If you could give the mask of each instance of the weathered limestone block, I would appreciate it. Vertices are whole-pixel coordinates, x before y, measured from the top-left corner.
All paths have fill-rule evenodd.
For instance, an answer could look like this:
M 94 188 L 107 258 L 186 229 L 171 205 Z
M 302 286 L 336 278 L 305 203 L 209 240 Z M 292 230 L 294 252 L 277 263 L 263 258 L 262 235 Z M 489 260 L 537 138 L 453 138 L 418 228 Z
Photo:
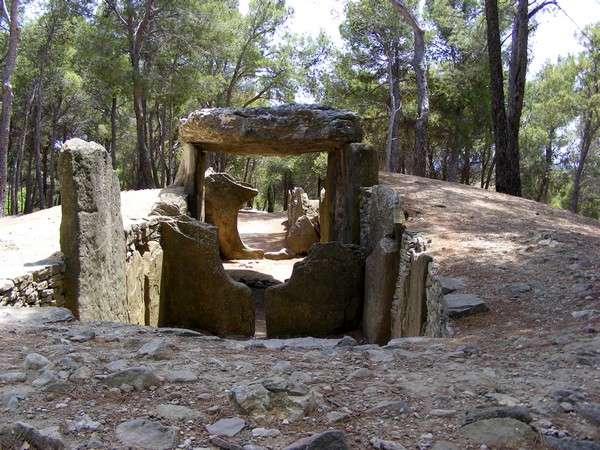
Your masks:
M 163 257 L 163 252 L 162 248 L 158 242 L 150 241 L 148 244 L 148 250 L 143 255 L 144 277 L 144 290 L 145 322 L 146 325 L 155 326 L 159 326 L 160 300 L 162 275 Z
M 126 293 L 128 314 L 129 316 L 127 322 L 132 324 L 141 325 L 145 325 L 144 283 L 144 269 L 143 258 L 139 251 L 135 250 L 126 264 Z
M 312 219 L 319 215 L 318 201 L 311 201 L 305 191 L 300 187 L 294 187 L 288 194 L 288 208 L 287 212 L 288 220 L 288 235 L 290 229 L 297 221 L 301 217 L 305 215 Z
M 196 221 L 180 221 L 162 223 L 161 231 L 163 254 L 163 264 L 160 320 L 160 326 L 174 326 L 208 331 L 221 336 L 252 336 L 254 332 L 254 311 L 251 290 L 244 284 L 233 281 L 225 271 L 221 262 L 216 227 Z
M 314 245 L 305 259 L 295 264 L 291 278 L 286 283 L 265 289 L 265 309 L 268 337 L 315 336 L 326 336 L 359 327 L 363 304 L 364 284 L 364 254 L 358 246 L 346 245 L 336 242 L 322 244 L 318 243 Z
M 447 307 L 442 292 L 441 284 L 435 277 L 432 257 L 426 253 L 426 245 L 424 239 L 416 233 L 405 231 L 401 237 L 399 272 L 393 299 L 391 313 L 391 338 L 419 336 L 440 337 L 447 336 Z
M 321 203 L 320 218 L 321 242 L 337 241 L 356 244 L 360 244 L 360 188 L 369 187 L 378 184 L 378 163 L 376 150 L 371 146 L 364 144 L 350 144 L 328 154 L 328 162 L 324 201 Z
M 179 217 L 188 214 L 188 207 L 185 194 L 183 188 L 173 187 L 163 189 L 160 193 L 158 201 L 153 206 L 150 215 L 175 217 Z
M 62 208 L 62 218 L 60 230 L 60 242 L 65 261 L 65 289 L 66 305 L 82 320 L 101 320 L 126 321 L 128 316 L 126 299 L 125 262 L 126 245 L 120 206 L 120 192 L 118 178 L 112 167 L 110 156 L 102 146 L 77 139 L 71 139 L 64 144 L 59 159 L 59 174 L 61 186 Z
M 442 285 L 437 276 L 434 266 L 434 262 L 431 262 L 428 267 L 428 272 L 426 282 L 426 297 L 427 319 L 425 326 L 425 336 L 437 338 L 442 337 L 447 337 L 449 333 L 447 328 L 448 320 L 448 308 L 447 303 L 444 297 Z
M 319 242 L 319 236 L 310 218 L 306 215 L 301 215 L 289 229 L 287 239 L 286 237 L 287 246 L 294 254 L 306 254 L 314 243 Z
M 254 249 L 247 247 L 240 238 L 237 226 L 239 209 L 256 196 L 258 191 L 249 185 L 237 181 L 228 174 L 211 172 L 206 174 L 205 183 L 205 203 L 206 221 L 217 227 L 220 250 L 224 259 L 253 259 L 262 258 L 264 254 L 263 250 Z
M 360 243 L 361 247 L 365 248 L 368 254 L 372 251 L 383 238 L 388 237 L 393 237 L 403 231 L 400 228 L 404 221 L 404 215 L 400 198 L 398 194 L 391 188 L 385 185 L 377 185 L 369 188 L 365 188 L 361 189 L 360 198 Z
M 365 272 L 365 296 L 362 326 L 364 334 L 368 342 L 383 345 L 390 341 L 391 329 L 391 308 L 397 280 L 399 259 L 397 242 L 393 239 L 387 237 L 380 240 L 373 251 L 367 258 Z
M 363 134 L 358 115 L 352 112 L 314 105 L 286 105 L 277 107 L 261 108 L 226 108 L 204 109 L 193 112 L 183 121 L 179 128 L 179 134 L 182 141 L 199 144 L 207 151 L 221 151 L 244 155 L 253 154 L 279 156 L 321 151 L 332 151 L 348 143 L 361 142 Z

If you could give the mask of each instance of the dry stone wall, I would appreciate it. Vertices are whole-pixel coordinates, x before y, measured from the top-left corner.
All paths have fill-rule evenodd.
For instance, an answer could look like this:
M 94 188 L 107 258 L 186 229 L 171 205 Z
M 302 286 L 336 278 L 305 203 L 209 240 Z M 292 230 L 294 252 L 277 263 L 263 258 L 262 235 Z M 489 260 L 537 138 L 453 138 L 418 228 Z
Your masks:
M 365 278 L 365 300 L 362 327 L 365 336 L 370 343 L 385 344 L 392 338 L 415 336 L 442 337 L 447 335 L 447 310 L 440 283 L 437 277 L 433 258 L 427 253 L 426 242 L 420 234 L 406 230 L 400 197 L 392 188 L 378 185 L 361 190 L 360 217 L 361 230 L 360 235 L 361 245 L 368 253 Z
M 6 279 L 0 280 L 0 306 L 64 306 L 65 302 L 64 291 L 64 264 L 59 263 L 34 272 L 25 274 L 13 279 Z

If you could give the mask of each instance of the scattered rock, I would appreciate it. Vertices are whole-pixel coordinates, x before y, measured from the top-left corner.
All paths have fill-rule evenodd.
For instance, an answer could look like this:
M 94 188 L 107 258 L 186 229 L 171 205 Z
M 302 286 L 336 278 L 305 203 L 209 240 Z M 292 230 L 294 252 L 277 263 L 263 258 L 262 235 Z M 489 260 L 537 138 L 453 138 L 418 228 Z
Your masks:
M 578 440 L 571 438 L 559 438 L 551 436 L 544 436 L 544 442 L 550 449 L 555 450 L 600 450 L 600 443 L 592 442 L 593 441 Z
M 276 437 L 282 434 L 279 430 L 275 429 L 258 428 L 254 428 L 252 431 L 252 436 L 256 438 L 263 438 Z
M 377 438 L 373 438 L 371 441 L 371 445 L 376 449 L 381 450 L 405 450 L 407 449 L 403 446 L 399 444 L 395 443 L 391 441 L 383 440 Z
M 478 313 L 485 312 L 489 310 L 488 306 L 477 296 L 470 294 L 462 294 L 454 293 L 452 294 L 448 294 L 444 296 L 448 306 L 448 313 L 450 318 L 458 318 Z
M 17 423 L 0 428 L 0 448 L 5 449 L 22 449 L 45 450 L 60 450 L 67 449 L 66 445 L 60 437 L 50 435 L 27 424 L 22 422 Z
M 481 420 L 468 424 L 461 428 L 460 434 L 474 443 L 483 444 L 493 448 L 517 449 L 522 448 L 532 448 L 537 438 L 537 433 L 528 425 L 518 420 L 511 418 L 494 418 Z
M 443 295 L 448 294 L 465 289 L 465 283 L 464 279 L 445 276 L 437 276 L 438 279 L 441 284 Z
M 101 426 L 99 422 L 92 420 L 88 415 L 84 413 L 79 418 L 72 421 L 67 421 L 67 430 L 72 433 L 77 433 L 81 431 L 94 431 L 98 430 Z
M 173 383 L 180 383 L 193 382 L 198 380 L 197 374 L 193 371 L 189 369 L 180 369 L 176 370 L 171 370 L 165 373 L 164 377 L 168 382 Z
M 515 406 L 513 407 L 494 407 L 474 409 L 466 412 L 462 424 L 464 426 L 478 421 L 496 418 L 511 418 L 528 424 L 533 420 L 527 408 L 522 406 Z
M 315 434 L 307 438 L 301 439 L 286 447 L 284 450 L 350 450 L 351 448 L 346 437 L 344 432 L 339 430 L 332 430 L 321 433 Z
M 157 360 L 163 360 L 171 358 L 175 349 L 173 345 L 169 343 L 165 340 L 160 338 L 156 338 L 146 343 L 139 349 L 137 353 L 141 356 L 146 357 Z
M 140 418 L 124 422 L 117 426 L 116 431 L 117 438 L 125 445 L 137 448 L 152 449 L 160 450 L 172 448 L 176 445 L 177 433 L 176 428 L 165 426 L 160 423 L 144 418 Z
M 156 413 L 158 417 L 171 420 L 189 420 L 196 419 L 202 417 L 202 414 L 199 412 L 184 406 L 171 404 L 161 404 L 157 406 Z
M 402 400 L 396 400 L 394 401 L 384 401 L 369 409 L 366 413 L 373 414 L 378 414 L 382 415 L 386 414 L 393 415 L 397 415 L 411 412 L 411 408 Z
M 51 362 L 45 357 L 37 353 L 31 353 L 26 356 L 24 363 L 24 368 L 27 370 L 39 370 L 47 366 Z
M 246 422 L 242 419 L 237 417 L 230 418 L 221 419 L 214 423 L 210 425 L 205 426 L 206 430 L 212 435 L 232 437 L 236 435 L 246 426 Z
M 588 404 L 582 404 L 578 405 L 577 410 L 578 414 L 585 418 L 591 423 L 596 426 L 600 426 L 600 404 L 596 403 L 590 403 Z
M 120 387 L 123 385 L 129 385 L 134 387 L 140 391 L 147 388 L 160 385 L 162 381 L 153 371 L 145 367 L 134 367 L 111 374 L 100 380 L 105 384 L 114 387 Z
M 249 415 L 258 415 L 265 414 L 270 405 L 270 399 L 269 392 L 262 384 L 254 383 L 255 384 L 241 385 L 236 385 L 231 390 L 230 397 L 235 406 L 243 413 Z

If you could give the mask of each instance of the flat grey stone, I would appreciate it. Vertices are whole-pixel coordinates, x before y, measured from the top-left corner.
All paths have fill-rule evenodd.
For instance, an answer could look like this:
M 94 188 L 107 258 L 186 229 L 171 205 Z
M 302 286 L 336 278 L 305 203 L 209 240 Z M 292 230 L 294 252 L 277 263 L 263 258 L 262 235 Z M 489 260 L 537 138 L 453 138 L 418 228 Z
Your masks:
M 121 423 L 116 429 L 116 434 L 119 440 L 125 445 L 136 448 L 153 449 L 159 450 L 173 448 L 176 444 L 177 432 L 175 427 L 167 427 L 158 422 L 155 422 L 145 418 L 140 418 Z
M 465 283 L 463 279 L 459 278 L 444 276 L 437 276 L 438 279 L 442 287 L 442 291 L 444 295 L 447 294 L 464 289 L 465 287 Z
M 198 377 L 196 373 L 189 369 L 178 369 L 174 370 L 167 371 L 164 376 L 167 381 L 173 383 L 180 383 L 193 382 L 198 380 Z
M 189 420 L 196 419 L 203 416 L 200 412 L 181 405 L 165 404 L 161 404 L 157 406 L 157 416 L 163 418 L 173 420 Z
M 309 437 L 301 439 L 284 448 L 284 450 L 350 450 L 351 448 L 344 432 L 340 430 L 332 430 L 321 433 L 315 434 Z
M 379 403 L 373 407 L 366 411 L 371 414 L 386 414 L 395 415 L 407 413 L 411 412 L 411 408 L 402 400 L 396 400 L 392 401 L 384 401 Z
M 489 310 L 488 306 L 477 296 L 470 294 L 459 294 L 456 293 L 452 294 L 448 294 L 444 296 L 448 306 L 449 317 L 454 318 L 458 318 L 478 313 L 485 312 Z
M 145 367 L 136 367 L 127 369 L 108 375 L 101 381 L 108 386 L 119 387 L 125 384 L 133 386 L 138 390 L 142 390 L 151 386 L 160 385 L 162 380 L 151 370 Z
M 497 418 L 511 418 L 525 423 L 529 423 L 533 420 L 527 408 L 523 406 L 515 406 L 511 407 L 499 407 L 479 408 L 468 411 L 465 414 L 462 425 L 468 425 L 468 424 L 483 420 Z
M 26 381 L 27 377 L 25 373 L 21 372 L 9 372 L 1 374 L 0 375 L 0 382 L 11 384 L 16 383 L 21 383 Z
M 242 419 L 237 417 L 230 418 L 221 419 L 214 423 L 210 425 L 205 426 L 206 430 L 212 435 L 232 437 L 236 435 L 246 426 L 246 422 Z

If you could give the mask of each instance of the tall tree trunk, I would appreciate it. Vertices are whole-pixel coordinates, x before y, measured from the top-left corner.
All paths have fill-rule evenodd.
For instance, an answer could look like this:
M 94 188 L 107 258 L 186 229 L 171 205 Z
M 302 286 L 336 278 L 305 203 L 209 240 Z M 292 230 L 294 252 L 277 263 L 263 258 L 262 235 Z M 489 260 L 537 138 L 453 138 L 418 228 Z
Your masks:
M 12 183 L 13 187 L 12 192 L 13 197 L 12 202 L 12 214 L 15 215 L 19 213 L 19 200 L 21 188 L 21 171 L 23 158 L 25 151 L 26 140 L 29 126 L 29 119 L 32 108 L 33 99 L 35 95 L 36 87 L 32 86 L 31 92 L 29 94 L 26 103 L 25 114 L 21 133 L 13 164 L 12 172 L 13 176 Z
M 461 183 L 468 185 L 470 184 L 471 176 L 471 153 L 469 145 L 466 145 L 464 149 L 463 156 L 463 164 L 461 176 Z
M 389 172 L 399 172 L 400 166 L 400 151 L 399 124 L 401 116 L 401 104 L 399 78 L 399 59 L 396 51 L 394 55 L 388 57 L 389 110 L 389 116 L 385 147 L 385 169 Z
M 569 209 L 575 213 L 579 213 L 579 208 L 581 185 L 585 165 L 589 152 L 590 147 L 592 142 L 592 138 L 595 133 L 592 127 L 591 112 L 587 112 L 586 115 L 580 147 L 580 156 L 574 173 L 572 190 Z
M 521 196 L 520 162 L 519 141 L 519 134 L 525 87 L 527 67 L 527 53 L 529 30 L 529 5 L 528 0 L 518 0 L 517 11 L 513 25 L 512 36 L 511 57 L 509 69 L 507 118 L 507 149 L 506 153 L 507 163 L 507 172 L 504 178 L 505 182 L 503 186 L 506 192 L 512 195 Z
M 412 169 L 414 175 L 422 176 L 426 176 L 427 148 L 427 132 L 429 113 L 429 96 L 427 78 L 427 67 L 425 55 L 425 49 L 424 30 L 419 24 L 416 17 L 404 3 L 403 0 L 391 0 L 393 5 L 408 24 L 412 28 L 414 37 L 414 53 L 412 62 L 416 77 L 417 97 L 417 118 L 415 126 L 415 147 L 413 157 L 413 165 Z
M 501 192 L 510 193 L 511 179 L 510 158 L 508 157 L 507 128 L 507 122 L 505 105 L 504 90 L 503 72 L 497 0 L 485 0 L 485 8 L 487 28 L 487 35 L 488 53 L 490 73 L 490 87 L 493 131 L 494 135 L 496 168 L 496 191 Z
M 154 187 L 152 171 L 152 166 L 145 138 L 145 122 L 143 112 L 143 87 L 139 67 L 139 55 L 134 57 L 133 68 L 133 95 L 134 111 L 136 120 L 137 158 L 138 162 L 137 173 L 137 189 L 143 189 Z
M 0 218 L 4 215 L 5 194 L 7 181 L 7 158 L 9 141 L 10 125 L 12 110 L 13 92 L 11 82 L 15 66 L 20 32 L 18 21 L 18 16 L 19 0 L 11 0 L 10 17 L 4 17 L 9 23 L 8 51 L 4 61 L 4 66 L 2 76 L 2 108 L 0 120 Z
M 117 97 L 114 93 L 112 97 L 111 108 L 110 120 L 111 126 L 111 131 L 110 150 L 113 170 L 117 168 L 117 160 L 116 156 L 117 148 Z
M 34 123 L 33 150 L 34 154 L 35 182 L 37 189 L 40 209 L 45 209 L 46 207 L 44 189 L 44 182 L 41 169 L 41 154 L 42 124 L 42 101 L 43 83 L 41 78 L 42 74 L 38 83 L 38 88 L 36 100 L 36 113 Z
M 538 194 L 536 199 L 538 202 L 542 202 L 547 203 L 548 199 L 548 195 L 550 179 L 550 174 L 552 166 L 553 158 L 553 143 L 555 132 L 553 128 L 549 130 L 548 141 L 545 148 L 545 153 L 543 173 Z

